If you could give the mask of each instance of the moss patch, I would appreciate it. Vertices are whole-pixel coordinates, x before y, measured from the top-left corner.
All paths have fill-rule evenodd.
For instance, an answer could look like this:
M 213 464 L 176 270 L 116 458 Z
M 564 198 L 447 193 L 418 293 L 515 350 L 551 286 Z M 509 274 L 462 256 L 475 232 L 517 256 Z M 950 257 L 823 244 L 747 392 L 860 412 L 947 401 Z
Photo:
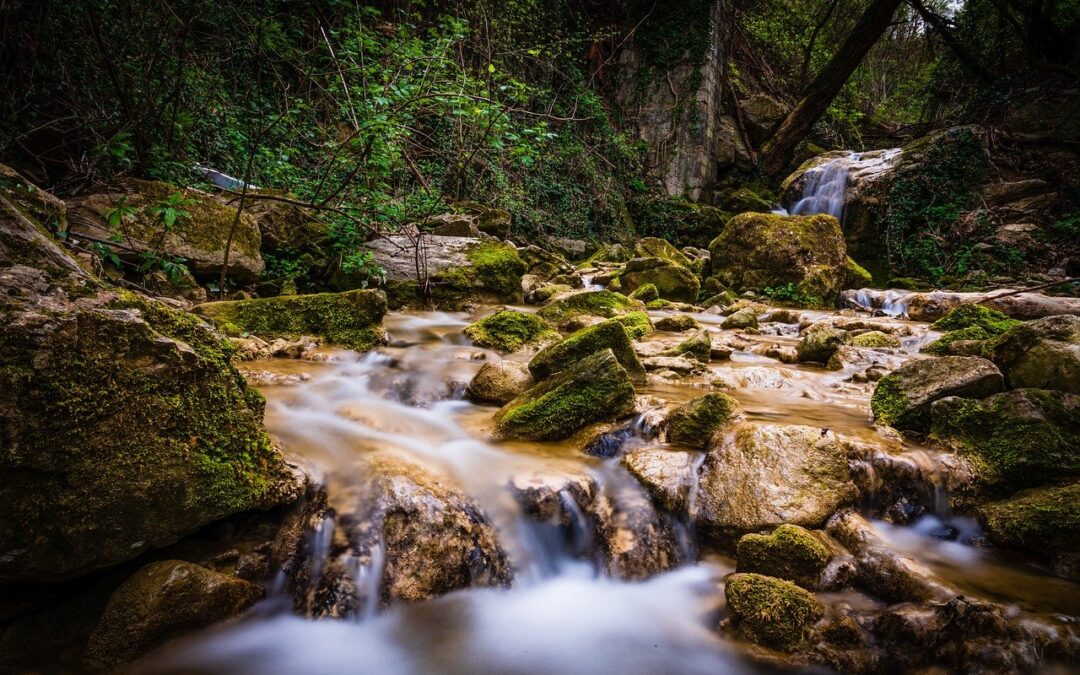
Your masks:
M 468 326 L 463 331 L 477 346 L 508 352 L 514 352 L 524 347 L 542 342 L 556 341 L 560 339 L 558 332 L 540 318 L 533 314 L 508 310 L 502 310 Z
M 628 297 L 647 303 L 659 299 L 659 294 L 655 285 L 651 283 L 646 283 L 637 287 Z
M 939 355 L 953 353 L 952 343 L 960 341 L 985 341 L 995 338 L 1013 327 L 1023 323 L 997 311 L 972 303 L 966 303 L 953 308 L 950 312 L 931 325 L 933 329 L 947 333 L 930 344 L 922 351 Z
M 646 312 L 642 311 L 635 311 L 615 317 L 615 320 L 622 324 L 628 336 L 633 340 L 639 340 L 647 336 L 653 332 L 654 328 L 651 320 Z
M 857 347 L 870 348 L 899 348 L 901 344 L 900 340 L 895 336 L 879 331 L 866 331 L 868 332 L 858 334 L 851 339 L 850 344 Z
M 690 337 L 664 353 L 665 356 L 677 356 L 688 355 L 703 363 L 708 363 L 711 357 L 712 345 L 711 340 L 706 332 L 702 330 L 695 333 Z
M 697 448 L 705 448 L 713 434 L 739 416 L 740 412 L 739 404 L 734 398 L 722 393 L 714 392 L 692 400 L 676 408 L 666 419 L 668 439 L 673 442 L 681 443 Z
M 869 287 L 873 282 L 873 278 L 869 271 L 864 268 L 854 261 L 851 257 L 847 257 L 844 267 L 844 289 L 851 288 L 856 289 Z
M 738 633 L 755 642 L 787 651 L 795 649 L 802 643 L 810 628 L 824 613 L 823 607 L 811 593 L 788 581 L 752 573 L 738 573 L 727 578 L 725 592 L 732 618 L 733 626 Z
M 638 301 L 632 300 L 621 294 L 605 290 L 587 291 L 555 299 L 549 304 L 539 310 L 538 315 L 542 318 L 559 326 L 566 320 L 577 316 L 588 315 L 610 318 L 631 311 L 642 309 L 642 305 Z
M 700 328 L 701 324 L 693 317 L 689 315 L 680 313 L 671 315 L 661 318 L 654 324 L 658 330 L 674 332 L 682 332 L 693 329 Z
M 738 571 L 757 573 L 789 580 L 812 591 L 818 586 L 821 576 L 831 557 L 827 547 L 809 531 L 796 525 L 785 524 L 776 528 L 770 535 L 748 534 L 742 537 L 737 544 Z
M 580 330 L 572 334 L 562 341 L 546 348 L 533 357 L 529 364 L 529 370 L 538 382 L 555 373 L 573 369 L 584 358 L 601 350 L 611 350 L 632 381 L 643 382 L 645 378 L 645 371 L 633 348 L 631 341 L 623 324 L 615 320 L 610 320 Z
M 980 506 L 976 513 L 992 541 L 1002 546 L 1031 549 L 1049 555 L 1080 551 L 1080 482 L 1065 486 L 1034 489 L 1019 493 L 1008 499 Z

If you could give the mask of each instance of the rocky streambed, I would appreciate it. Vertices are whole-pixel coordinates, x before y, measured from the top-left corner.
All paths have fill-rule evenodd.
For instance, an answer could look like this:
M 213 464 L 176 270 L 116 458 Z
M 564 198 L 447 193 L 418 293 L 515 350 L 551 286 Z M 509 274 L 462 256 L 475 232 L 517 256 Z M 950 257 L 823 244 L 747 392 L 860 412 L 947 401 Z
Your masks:
M 1008 672 L 1077 662 L 1080 594 L 1066 560 L 992 546 L 968 502 L 985 475 L 977 461 L 954 445 L 873 424 L 872 393 L 883 376 L 928 360 L 917 352 L 942 334 L 926 324 L 854 311 L 779 310 L 753 306 L 745 323 L 716 313 L 663 310 L 590 319 L 565 338 L 533 320 L 533 307 L 458 312 L 391 312 L 384 321 L 390 344 L 366 354 L 299 348 L 300 359 L 255 359 L 240 366 L 267 398 L 266 423 L 271 434 L 309 474 L 308 498 L 295 514 L 304 532 L 289 563 L 275 571 L 268 597 L 239 619 L 150 655 L 140 672 L 731 672 L 818 667 L 851 672 L 936 668 Z M 936 383 L 926 374 L 919 383 L 928 400 L 950 393 L 985 398 L 1002 385 Z M 590 401 L 591 411 L 556 405 L 554 397 Z

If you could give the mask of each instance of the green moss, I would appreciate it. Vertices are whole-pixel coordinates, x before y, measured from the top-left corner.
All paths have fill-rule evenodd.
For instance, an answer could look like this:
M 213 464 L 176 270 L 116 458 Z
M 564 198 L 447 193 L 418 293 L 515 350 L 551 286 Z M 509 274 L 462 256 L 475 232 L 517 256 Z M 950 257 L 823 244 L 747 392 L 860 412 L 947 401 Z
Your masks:
M 805 334 L 796 347 L 799 360 L 826 364 L 833 355 L 843 343 L 847 333 L 843 330 L 835 328 L 825 328 Z
M 301 335 L 318 335 L 330 342 L 350 349 L 367 350 L 384 343 L 387 337 L 380 323 L 387 307 L 386 297 L 380 290 L 357 290 L 345 292 L 204 303 L 193 310 L 222 325 L 230 324 L 247 333 L 265 337 L 295 337 Z
M 932 407 L 931 437 L 971 459 L 981 483 L 995 489 L 1014 490 L 1080 476 L 1080 397 L 1062 392 L 1046 390 L 1021 389 L 995 395 L 983 400 L 948 398 L 934 403 Z
M 502 310 L 468 326 L 463 331 L 478 346 L 508 352 L 514 352 L 526 346 L 541 342 L 556 341 L 560 338 L 559 334 L 545 322 L 534 314 L 506 310 Z
M 639 340 L 651 334 L 654 329 L 652 322 L 647 313 L 643 311 L 634 311 L 614 318 L 615 320 L 622 324 L 628 336 L 633 340 Z
M 670 441 L 680 443 L 698 448 L 705 448 L 713 434 L 736 418 L 740 413 L 739 403 L 733 398 L 723 393 L 714 392 L 692 400 L 676 408 L 666 419 L 667 436 Z
M 751 573 L 738 573 L 727 578 L 725 592 L 734 627 L 738 633 L 755 642 L 788 651 L 795 649 L 803 642 L 810 628 L 823 614 L 823 607 L 811 593 L 788 581 Z
M 714 306 L 717 306 L 723 309 L 729 306 L 738 300 L 737 296 L 730 291 L 723 291 L 708 298 L 701 303 L 702 307 L 707 309 Z
M 619 291 L 633 291 L 642 286 L 649 285 L 653 286 L 660 298 L 681 302 L 695 303 L 700 292 L 700 282 L 696 275 L 683 265 L 658 257 L 636 258 L 628 262 L 608 287 L 616 286 Z
M 990 539 L 999 545 L 1017 548 L 1025 548 L 1050 555 L 1080 551 L 1080 482 L 1064 486 L 1035 489 L 1019 493 L 1005 500 L 983 505 L 977 509 L 977 514 Z
M 844 284 L 844 288 L 852 288 L 856 289 L 869 287 L 873 282 L 873 277 L 867 270 L 854 261 L 851 257 L 847 257 L 844 270 L 845 277 Z
M 664 352 L 665 356 L 677 356 L 688 355 L 703 363 L 708 363 L 711 358 L 712 345 L 708 334 L 704 331 L 698 331 L 671 349 Z
M 655 327 L 659 330 L 673 332 L 684 332 L 688 330 L 700 328 L 701 324 L 693 317 L 687 314 L 677 313 L 662 318 L 655 322 Z
M 990 335 L 998 335 L 1023 322 L 1012 319 L 1003 313 L 974 303 L 965 303 L 954 308 L 947 314 L 933 323 L 930 328 L 940 331 L 954 331 L 972 327 L 981 327 Z
M 871 408 L 875 421 L 881 424 L 897 426 L 905 422 L 911 415 L 906 396 L 900 384 L 900 378 L 893 373 L 884 377 L 877 383 L 871 398 Z M 928 419 L 905 424 L 905 428 L 923 428 Z M 919 417 L 929 417 L 924 413 L 920 413 Z
M 666 299 L 657 299 L 647 302 L 645 306 L 647 309 L 656 310 L 664 309 L 676 304 Z
M 611 350 L 632 381 L 643 382 L 645 378 L 645 371 L 633 348 L 631 341 L 623 324 L 616 320 L 609 320 L 580 330 L 558 343 L 545 348 L 533 357 L 529 364 L 529 369 L 536 381 L 541 381 L 553 374 L 574 368 L 584 358 L 601 350 Z
M 956 330 L 952 330 L 932 342 L 922 349 L 923 352 L 936 355 L 948 355 L 954 353 L 953 343 L 964 341 L 985 341 L 994 338 L 997 334 L 980 325 L 971 325 Z
M 541 318 L 558 325 L 571 318 L 584 315 L 598 316 L 604 318 L 611 318 L 627 312 L 642 309 L 642 305 L 637 300 L 632 300 L 621 294 L 605 290 L 587 291 L 556 299 L 549 304 L 539 310 L 538 314 Z
M 659 294 L 655 285 L 650 283 L 646 283 L 636 288 L 628 297 L 647 303 L 659 299 Z
M 476 279 L 483 289 L 490 291 L 506 302 L 520 302 L 522 292 L 521 279 L 525 272 L 525 265 L 512 245 L 503 243 L 484 242 L 468 251 L 467 257 L 474 267 Z
M 828 548 L 809 531 L 796 525 L 784 524 L 776 528 L 770 535 L 748 534 L 742 537 L 737 544 L 738 571 L 757 573 L 788 580 L 812 591 L 818 586 L 823 572 L 831 558 Z
M 518 438 L 534 440 L 556 440 L 565 438 L 587 425 L 605 419 L 631 413 L 634 408 L 634 388 L 627 375 L 609 349 L 592 354 L 577 362 L 572 369 L 549 378 L 504 406 L 495 416 L 495 437 L 500 438 Z
M 707 247 L 709 242 L 718 235 L 731 217 L 731 213 L 716 207 L 695 203 L 680 199 L 659 199 L 651 196 L 634 199 L 630 204 L 630 210 L 639 233 L 645 237 L 658 238 L 682 247 L 688 246 Z
M 734 312 L 725 318 L 721 325 L 725 329 L 749 329 L 758 327 L 758 322 L 757 318 L 758 312 L 756 308 L 750 307 L 745 307 Z
M 635 242 L 635 253 L 637 258 L 658 258 L 688 268 L 692 265 L 692 261 L 674 246 L 666 240 L 658 237 L 645 237 Z
M 895 336 L 879 331 L 869 331 L 859 334 L 853 337 L 850 342 L 853 346 L 867 348 L 899 348 L 901 344 L 900 340 Z

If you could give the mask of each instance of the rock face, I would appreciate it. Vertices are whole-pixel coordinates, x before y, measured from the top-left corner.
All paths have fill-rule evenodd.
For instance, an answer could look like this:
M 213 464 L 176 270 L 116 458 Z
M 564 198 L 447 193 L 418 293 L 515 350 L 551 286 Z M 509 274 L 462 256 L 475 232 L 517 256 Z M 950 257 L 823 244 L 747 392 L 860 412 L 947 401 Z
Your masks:
M 753 573 L 738 573 L 726 578 L 725 592 L 731 617 L 731 627 L 740 635 L 754 642 L 788 651 L 795 649 L 803 640 L 809 629 L 824 613 L 824 608 L 811 593 L 788 581 Z
M 526 391 L 535 382 L 526 364 L 513 361 L 504 360 L 484 364 L 470 382 L 468 388 L 469 396 L 475 400 L 502 405 L 512 400 Z
M 649 258 L 636 258 L 626 263 L 619 276 L 620 291 L 631 292 L 646 285 L 652 285 L 660 298 L 673 301 L 693 303 L 697 300 L 700 290 L 700 281 L 694 273 L 682 265 L 667 259 L 653 257 Z
M 791 581 L 804 588 L 815 590 L 831 557 L 829 550 L 815 535 L 801 527 L 786 524 L 778 527 L 769 535 L 751 533 L 742 537 L 737 544 L 738 571 L 757 573 L 780 578 Z
M 415 239 L 405 235 L 388 235 L 366 243 L 365 247 L 373 254 L 373 262 L 385 270 L 388 302 L 391 309 L 417 304 L 420 298 L 420 281 L 417 276 L 417 247 L 420 251 L 420 269 L 425 270 L 432 301 L 437 307 L 456 310 L 465 305 L 483 303 L 520 303 L 522 299 L 522 278 L 527 268 L 513 245 L 467 237 L 423 235 Z
M 876 422 L 907 430 L 928 432 L 930 424 L 930 406 L 934 401 L 950 396 L 969 398 L 983 398 L 1004 390 L 1001 372 L 988 360 L 976 357 L 946 356 L 909 362 L 880 380 L 876 386 L 871 401 L 871 406 Z
M 212 571 L 191 563 L 175 560 L 149 563 L 126 581 L 113 593 L 97 626 L 90 638 L 84 658 L 85 664 L 93 671 L 108 670 L 130 662 L 172 639 L 238 615 L 264 595 L 264 589 L 256 584 Z
M 994 395 L 982 400 L 952 397 L 939 400 L 931 406 L 931 437 L 970 458 L 980 480 L 986 486 L 1015 490 L 1080 476 L 1080 396 L 1052 390 L 1020 389 Z
M 755 213 L 744 213 L 733 218 L 709 247 L 713 273 L 722 284 L 738 290 L 762 291 L 767 288 L 782 288 L 790 285 L 808 304 L 830 307 L 834 305 L 846 277 L 846 249 L 838 221 L 834 217 L 825 215 L 805 216 L 789 216 Z
M 835 434 L 810 426 L 755 424 L 745 423 L 713 438 L 701 475 L 699 524 L 707 535 L 720 539 L 731 538 L 788 523 L 817 528 L 840 507 L 853 501 L 857 492 L 849 477 L 846 451 Z
M 543 380 L 555 373 L 572 370 L 587 356 L 606 349 L 611 351 L 632 381 L 643 382 L 645 378 L 645 371 L 622 324 L 616 320 L 610 320 L 582 329 L 570 335 L 564 340 L 546 348 L 534 356 L 527 367 L 537 381 Z
M 989 356 L 1002 371 L 1009 386 L 1015 388 L 1025 387 L 1053 389 L 1080 394 L 1080 316 L 1061 315 L 1049 317 L 1014 326 L 998 337 L 989 350 Z
M 229 266 L 233 277 L 244 283 L 256 280 L 262 273 L 264 266 L 261 256 L 261 234 L 255 219 L 248 214 L 241 214 L 237 221 L 236 208 L 222 204 L 211 196 L 196 190 L 175 187 L 161 182 L 127 179 L 121 183 L 118 191 L 88 195 L 72 201 L 69 205 L 68 236 L 88 235 L 108 241 L 114 233 L 108 222 L 110 213 L 121 203 L 132 210 L 121 225 L 116 228 L 126 248 L 115 251 L 120 257 L 135 256 L 147 251 L 155 251 L 185 259 L 187 266 L 196 277 L 216 279 L 223 263 L 226 244 L 235 221 L 236 226 L 229 257 Z M 185 201 L 179 209 L 191 215 L 179 218 L 167 229 L 155 209 L 174 196 L 178 195 Z
M 381 324 L 386 311 L 386 295 L 380 290 L 355 290 L 346 292 L 274 297 L 249 300 L 212 302 L 199 305 L 193 310 L 213 320 L 229 334 L 249 333 L 264 337 L 297 337 L 301 335 L 319 335 L 328 342 L 347 348 L 363 351 L 386 343 L 386 334 Z
M 567 437 L 586 425 L 600 420 L 630 413 L 634 408 L 634 389 L 629 377 L 609 348 L 580 360 L 573 369 L 548 378 L 504 406 L 495 416 L 495 433 L 497 437 L 537 440 L 554 440 Z
M 465 334 L 478 346 L 508 352 L 514 352 L 525 347 L 560 340 L 559 334 L 540 318 L 533 314 L 508 310 L 502 310 L 471 324 L 464 329 Z
M 691 447 L 702 449 L 706 448 L 714 433 L 728 424 L 740 415 L 740 409 L 737 401 L 726 394 L 714 392 L 692 400 L 675 408 L 665 421 L 668 439 L 673 442 L 682 443 Z
M 1012 295 L 1004 295 L 1009 289 L 985 293 L 967 293 L 943 291 L 910 294 L 904 298 L 909 319 L 920 321 L 935 321 L 943 317 L 955 308 L 963 304 L 976 303 L 1000 312 L 1014 319 L 1028 320 L 1057 315 L 1080 315 L 1080 298 L 1049 296 L 1037 293 L 1023 293 Z

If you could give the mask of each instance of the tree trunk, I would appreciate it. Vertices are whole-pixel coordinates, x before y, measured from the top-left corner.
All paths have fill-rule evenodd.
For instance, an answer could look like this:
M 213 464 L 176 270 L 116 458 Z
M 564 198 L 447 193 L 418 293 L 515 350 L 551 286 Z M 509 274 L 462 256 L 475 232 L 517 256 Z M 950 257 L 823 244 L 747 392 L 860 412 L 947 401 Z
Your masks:
M 871 48 L 886 30 L 902 0 L 872 0 L 870 5 L 829 62 L 808 87 L 803 98 L 787 116 L 776 131 L 763 147 L 763 171 L 769 175 L 776 175 L 783 171 L 790 161 L 797 145 L 807 134 L 812 126 L 824 112 Z

